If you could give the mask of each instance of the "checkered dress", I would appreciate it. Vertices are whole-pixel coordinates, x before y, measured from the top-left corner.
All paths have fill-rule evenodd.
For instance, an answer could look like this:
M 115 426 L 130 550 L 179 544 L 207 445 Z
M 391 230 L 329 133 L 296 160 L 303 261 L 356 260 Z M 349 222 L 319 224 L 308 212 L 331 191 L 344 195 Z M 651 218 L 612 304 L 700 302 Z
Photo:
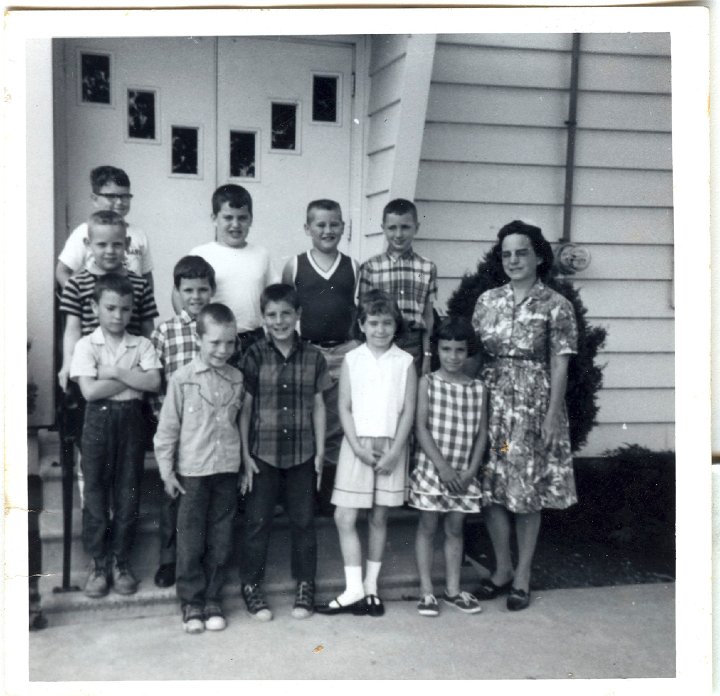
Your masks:
M 462 471 L 468 468 L 473 443 L 480 428 L 481 407 L 484 387 L 480 380 L 473 380 L 465 384 L 447 382 L 436 372 L 428 375 L 428 429 L 440 451 L 449 465 L 455 470 Z M 415 466 L 410 476 L 409 506 L 426 511 L 475 513 L 480 511 L 482 493 L 479 483 L 474 478 L 463 495 L 451 494 L 441 479 L 435 466 L 422 449 L 418 446 Z

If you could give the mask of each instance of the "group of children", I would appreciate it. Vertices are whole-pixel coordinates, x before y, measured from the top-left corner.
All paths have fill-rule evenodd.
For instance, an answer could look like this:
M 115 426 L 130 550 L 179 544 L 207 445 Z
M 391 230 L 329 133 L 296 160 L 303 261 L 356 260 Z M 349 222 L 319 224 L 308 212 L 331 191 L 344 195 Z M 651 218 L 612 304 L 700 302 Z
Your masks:
M 440 613 L 431 578 L 433 536 L 444 513 L 446 576 L 444 602 L 470 614 L 481 611 L 477 598 L 459 588 L 464 515 L 481 510 L 477 476 L 487 441 L 486 396 L 481 382 L 464 374 L 463 367 L 475 335 L 468 320 L 445 319 L 436 330 L 433 321 L 437 282 L 435 265 L 412 251 L 419 224 L 415 204 L 402 198 L 389 202 L 382 215 L 388 250 L 359 265 L 337 249 L 345 228 L 339 203 L 319 199 L 308 204 L 305 228 L 313 247 L 286 263 L 280 283 L 274 282 L 267 250 L 246 241 L 253 218 L 251 194 L 238 185 L 222 185 L 212 197 L 215 240 L 194 249 L 174 266 L 173 316 L 155 327 L 152 269 L 146 235 L 125 222 L 132 196 L 128 176 L 120 169 L 105 166 L 91 172 L 93 214 L 70 237 L 56 268 L 65 323 L 60 384 L 66 391 L 75 382 L 87 403 L 80 446 L 84 483 L 83 544 L 93 561 L 84 590 L 89 597 L 135 593 L 138 583 L 128 563 L 138 515 L 147 423 L 141 401 L 149 402 L 158 420 L 153 447 L 166 495 L 160 522 L 161 552 L 156 584 L 176 587 L 186 632 L 223 629 L 226 624 L 220 597 L 231 554 L 239 488 L 245 499 L 241 565 L 242 593 L 248 612 L 259 620 L 273 618 L 262 586 L 274 508 L 280 497 L 290 522 L 292 574 L 297 583 L 292 616 L 303 619 L 314 612 L 382 615 L 385 609 L 376 589 L 385 545 L 389 508 L 404 505 L 409 481 L 409 504 L 420 511 L 416 548 L 421 594 L 418 612 L 429 617 Z M 315 606 L 316 543 L 314 497 L 327 463 L 337 465 L 332 496 L 346 579 L 345 591 L 329 602 Z M 368 553 L 364 576 L 357 520 L 360 509 L 368 509 Z M 440 368 L 430 374 L 430 337 L 435 332 Z

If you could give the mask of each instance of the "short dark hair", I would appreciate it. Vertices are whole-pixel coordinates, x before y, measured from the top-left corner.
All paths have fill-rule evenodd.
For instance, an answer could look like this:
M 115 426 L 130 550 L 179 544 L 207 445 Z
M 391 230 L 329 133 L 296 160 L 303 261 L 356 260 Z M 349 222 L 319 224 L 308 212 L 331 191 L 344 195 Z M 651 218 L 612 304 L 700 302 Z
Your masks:
M 337 211 L 342 218 L 342 211 L 339 203 L 330 199 L 318 199 L 311 201 L 307 206 L 306 217 L 309 221 L 310 214 L 312 210 Z
M 541 261 L 537 268 L 537 275 L 541 280 L 545 280 L 549 275 L 553 267 L 555 260 L 551 245 L 544 237 L 540 228 L 520 220 L 516 220 L 507 224 L 499 230 L 497 237 L 497 242 L 490 252 L 502 269 L 502 244 L 505 238 L 513 234 L 521 234 L 526 236 L 530 241 L 536 255 Z
M 130 179 L 125 171 L 116 167 L 108 165 L 102 165 L 91 170 L 90 177 L 91 187 L 94 194 L 99 194 L 102 187 L 110 183 L 114 183 L 118 186 L 130 188 Z
M 261 312 L 264 314 L 267 305 L 271 302 L 287 302 L 297 311 L 300 307 L 300 303 L 298 295 L 294 287 L 288 284 L 280 283 L 276 283 L 266 287 L 261 294 L 260 301 Z
M 93 299 L 97 302 L 99 302 L 104 292 L 114 292 L 123 297 L 128 296 L 133 297 L 133 285 L 129 278 L 125 275 L 117 273 L 107 273 L 97 277 L 93 292 Z
M 206 322 L 210 321 L 217 324 L 226 325 L 235 324 L 236 320 L 234 315 L 230 308 L 221 303 L 210 303 L 202 308 L 198 314 L 196 320 L 196 332 L 200 337 L 207 331 Z
M 199 256 L 192 255 L 188 255 L 181 258 L 176 264 L 173 270 L 173 276 L 175 288 L 179 289 L 181 279 L 206 279 L 214 292 L 216 289 L 216 282 L 214 269 L 205 259 Z
M 468 318 L 460 316 L 448 316 L 441 321 L 437 328 L 435 335 L 436 340 L 463 341 L 471 342 L 475 336 L 475 332 L 471 322 Z
M 102 225 L 122 227 L 126 232 L 127 228 L 127 224 L 122 216 L 117 212 L 110 210 L 96 210 L 88 217 L 88 235 L 89 237 L 93 227 Z
M 252 198 L 250 194 L 244 187 L 233 184 L 225 184 L 216 189 L 212 197 L 212 210 L 214 215 L 217 215 L 223 204 L 227 202 L 231 208 L 241 208 L 246 206 L 251 216 L 252 214 Z
M 405 321 L 396 301 L 385 291 L 377 289 L 371 289 L 362 295 L 358 304 L 357 315 L 358 323 L 363 324 L 369 315 L 390 314 L 396 322 L 396 328 L 395 337 L 403 335 L 406 329 Z
M 385 222 L 386 217 L 390 214 L 403 215 L 407 213 L 411 213 L 415 222 L 418 223 L 418 215 L 416 206 L 413 202 L 402 198 L 397 198 L 386 204 L 383 210 L 382 221 Z

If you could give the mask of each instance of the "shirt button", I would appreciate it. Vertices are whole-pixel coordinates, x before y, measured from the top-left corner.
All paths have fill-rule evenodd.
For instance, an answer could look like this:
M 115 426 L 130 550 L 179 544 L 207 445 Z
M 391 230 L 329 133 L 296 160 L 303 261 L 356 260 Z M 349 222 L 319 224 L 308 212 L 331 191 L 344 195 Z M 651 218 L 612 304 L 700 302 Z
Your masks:
M 283 410 L 286 411 L 288 410 L 288 407 L 283 407 Z
M 283 429 L 283 433 L 287 434 L 288 430 L 287 432 L 287 429 Z
M 283 384 L 283 388 L 287 388 L 287 384 Z

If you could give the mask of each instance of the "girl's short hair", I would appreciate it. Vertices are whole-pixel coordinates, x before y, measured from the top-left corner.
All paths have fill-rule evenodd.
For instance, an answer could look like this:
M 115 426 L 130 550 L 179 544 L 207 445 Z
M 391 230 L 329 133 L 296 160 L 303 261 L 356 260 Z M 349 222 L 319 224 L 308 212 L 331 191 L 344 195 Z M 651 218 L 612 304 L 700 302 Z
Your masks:
M 392 316 L 395 322 L 396 326 L 395 338 L 404 335 L 406 328 L 405 322 L 401 311 L 398 306 L 396 301 L 386 292 L 378 289 L 372 289 L 362 295 L 359 302 L 357 312 L 357 319 L 360 324 L 364 323 L 368 316 L 386 314 Z
M 515 220 L 507 224 L 499 230 L 497 237 L 497 242 L 491 251 L 495 261 L 502 267 L 502 244 L 505 238 L 513 234 L 521 234 L 526 236 L 530 241 L 536 255 L 541 261 L 537 268 L 537 276 L 542 280 L 546 280 L 552 270 L 555 260 L 551 245 L 544 237 L 540 228 L 519 220 Z
M 199 337 L 206 333 L 208 321 L 222 325 L 234 325 L 236 321 L 233 312 L 225 305 L 221 303 L 210 303 L 202 308 L 197 317 L 196 322 L 196 331 Z
M 205 259 L 199 256 L 192 255 L 188 255 L 181 258 L 176 264 L 173 270 L 173 275 L 175 288 L 179 290 L 180 283 L 182 279 L 206 279 L 214 293 L 216 289 L 216 282 L 214 269 Z
M 460 316 L 450 316 L 443 319 L 440 323 L 435 333 L 435 338 L 438 342 L 439 340 L 458 341 L 466 341 L 469 349 L 475 338 L 475 333 L 472 324 L 468 318 Z

